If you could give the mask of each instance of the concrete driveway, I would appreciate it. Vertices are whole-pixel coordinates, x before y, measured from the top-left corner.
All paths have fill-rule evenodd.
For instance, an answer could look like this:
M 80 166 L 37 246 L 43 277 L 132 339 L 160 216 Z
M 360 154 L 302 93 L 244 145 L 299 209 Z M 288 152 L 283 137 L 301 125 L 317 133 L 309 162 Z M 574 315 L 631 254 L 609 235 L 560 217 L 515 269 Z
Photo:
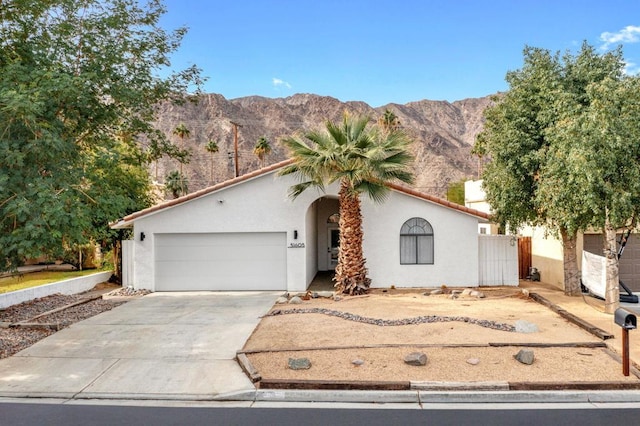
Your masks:
M 236 351 L 242 348 L 262 316 L 271 308 L 280 292 L 191 292 L 187 293 L 155 293 L 129 302 L 114 309 L 73 325 L 0 362 L 0 396 L 12 397 L 91 398 L 126 399 L 224 399 L 225 395 L 234 395 L 256 390 L 234 360 Z

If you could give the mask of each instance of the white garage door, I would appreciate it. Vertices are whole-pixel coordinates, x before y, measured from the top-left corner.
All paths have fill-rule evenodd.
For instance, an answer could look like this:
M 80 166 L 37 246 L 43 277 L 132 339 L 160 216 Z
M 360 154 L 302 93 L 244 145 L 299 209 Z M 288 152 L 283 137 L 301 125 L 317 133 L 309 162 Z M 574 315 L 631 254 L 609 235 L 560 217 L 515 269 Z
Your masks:
M 155 234 L 155 291 L 230 290 L 286 290 L 286 233 L 195 233 L 193 234 Z

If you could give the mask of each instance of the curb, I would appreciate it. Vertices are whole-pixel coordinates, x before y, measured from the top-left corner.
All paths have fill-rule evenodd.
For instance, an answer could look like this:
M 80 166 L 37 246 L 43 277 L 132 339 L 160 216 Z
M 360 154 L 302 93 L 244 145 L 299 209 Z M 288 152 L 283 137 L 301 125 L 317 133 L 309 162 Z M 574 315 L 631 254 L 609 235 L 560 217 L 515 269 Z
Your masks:
M 494 404 L 585 403 L 589 404 L 600 403 L 640 403 L 640 390 L 624 391 L 456 391 L 451 392 L 416 390 L 405 391 L 327 390 L 270 390 L 256 389 L 215 395 L 185 394 L 120 394 L 110 393 L 72 394 L 59 392 L 8 393 L 0 394 L 0 402 L 4 399 L 38 400 L 47 399 L 60 399 L 70 401 L 96 400 L 105 401 L 150 401 L 183 403 L 196 402 L 235 402 L 298 403 L 348 403 L 393 404 L 405 403 L 410 404 L 468 404 L 489 403 Z

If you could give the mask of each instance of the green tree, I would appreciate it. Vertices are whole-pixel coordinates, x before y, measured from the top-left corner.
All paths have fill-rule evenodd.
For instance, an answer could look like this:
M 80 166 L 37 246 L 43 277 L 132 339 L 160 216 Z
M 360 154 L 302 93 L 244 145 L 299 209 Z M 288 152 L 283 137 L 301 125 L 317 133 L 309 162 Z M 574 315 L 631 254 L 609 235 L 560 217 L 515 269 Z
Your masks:
M 465 205 L 465 179 L 463 179 L 455 182 L 449 183 L 447 190 L 446 196 L 447 200 L 460 205 Z
M 210 184 L 214 183 L 213 182 L 214 160 L 214 154 L 220 151 L 217 143 L 213 140 L 209 140 L 207 144 L 205 146 L 205 150 L 210 153 Z
M 261 166 L 264 167 L 265 163 L 265 158 L 271 153 L 272 149 L 270 143 L 266 138 L 267 137 L 263 136 L 258 139 L 253 149 L 253 153 L 257 156 L 261 163 Z
M 169 62 L 169 57 L 178 47 L 185 30 L 167 32 L 158 25 L 165 10 L 160 0 L 152 0 L 141 9 L 133 0 L 54 0 L 44 1 L 8 0 L 0 8 L 0 182 L 0 269 L 13 269 L 26 258 L 44 255 L 59 257 L 65 248 L 73 249 L 93 240 L 108 248 L 118 237 L 119 231 L 109 230 L 108 222 L 149 205 L 149 180 L 146 171 L 148 159 L 139 140 L 143 135 L 147 143 L 164 139 L 153 127 L 157 103 L 170 100 L 183 100 L 192 83 L 199 83 L 198 69 L 194 68 L 161 78 L 157 75 Z
M 178 171 L 174 170 L 167 174 L 165 178 L 165 186 L 166 190 L 170 191 L 174 199 L 179 197 L 188 193 L 188 181 L 187 177 L 182 174 Z
M 368 290 L 370 283 L 362 248 L 363 233 L 360 194 L 364 193 L 377 202 L 382 202 L 389 191 L 388 184 L 392 182 L 401 182 L 410 183 L 414 180 L 409 168 L 413 158 L 408 150 L 411 140 L 401 131 L 387 132 L 377 127 L 369 127 L 369 117 L 352 116 L 345 112 L 341 123 L 326 122 L 324 131 L 312 131 L 283 139 L 284 145 L 289 149 L 294 162 L 281 170 L 280 175 L 297 175 L 302 181 L 290 188 L 290 195 L 295 198 L 309 188 L 314 187 L 323 190 L 325 186 L 335 182 L 339 182 L 339 225 L 340 231 L 339 254 L 335 277 L 337 291 L 348 294 L 362 294 Z
M 528 47 L 524 50 L 524 68 L 507 74 L 508 91 L 494 99 L 495 104 L 485 111 L 486 126 L 478 138 L 473 152 L 491 158 L 483 174 L 485 192 L 498 221 L 514 231 L 524 224 L 543 225 L 561 236 L 564 249 L 565 293 L 576 296 L 580 292 L 576 253 L 576 234 L 599 222 L 604 223 L 604 219 L 596 209 L 589 207 L 595 203 L 604 206 L 606 202 L 593 192 L 593 186 L 581 184 L 606 173 L 610 164 L 600 163 L 598 168 L 583 169 L 585 158 L 571 154 L 572 146 L 593 155 L 593 139 L 584 128 L 580 130 L 574 125 L 588 119 L 589 110 L 596 106 L 594 97 L 590 95 L 591 88 L 607 80 L 621 82 L 623 63 L 620 50 L 600 55 L 585 42 L 578 54 L 553 55 L 547 50 Z
M 621 228 L 634 227 L 640 208 L 640 85 L 638 78 L 622 78 L 614 75 L 588 85 L 585 95 L 578 103 L 574 100 L 565 101 L 568 105 L 560 110 L 562 114 L 553 132 L 547 161 L 541 172 L 538 202 L 557 223 L 570 230 L 578 223 L 583 225 L 578 230 L 591 228 L 604 230 L 605 242 L 603 249 L 607 264 L 606 311 L 612 313 L 617 308 L 619 299 L 616 231 Z M 581 111 L 577 115 L 572 111 Z

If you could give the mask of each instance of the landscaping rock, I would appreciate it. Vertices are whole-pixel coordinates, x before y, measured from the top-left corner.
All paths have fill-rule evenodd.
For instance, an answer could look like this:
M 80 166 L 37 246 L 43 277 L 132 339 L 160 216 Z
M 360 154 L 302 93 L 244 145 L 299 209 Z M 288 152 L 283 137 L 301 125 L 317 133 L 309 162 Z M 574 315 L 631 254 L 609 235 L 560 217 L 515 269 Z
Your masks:
M 289 300 L 289 304 L 302 304 L 302 299 L 298 296 L 294 296 Z
M 459 295 L 457 294 L 451 294 L 449 297 L 449 299 L 453 299 L 454 300 L 459 298 Z
M 360 366 L 364 364 L 366 362 L 363 360 L 359 359 L 355 359 L 351 361 L 352 364 L 356 366 Z
M 309 359 L 307 358 L 289 358 L 288 361 L 288 368 L 294 370 L 307 370 L 311 368 L 311 363 Z
M 481 361 L 477 358 L 470 358 L 469 360 L 468 358 L 466 362 L 471 365 L 478 365 L 480 362 Z
M 288 299 L 285 297 L 279 297 L 279 298 L 275 300 L 277 301 L 274 303 L 279 304 L 284 304 L 288 303 Z
M 514 356 L 515 359 L 521 363 L 526 365 L 530 365 L 534 363 L 535 358 L 533 350 L 522 349 L 515 355 Z
M 485 294 L 483 292 L 475 290 L 474 290 L 470 292 L 470 296 L 478 298 L 485 298 Z
M 427 355 L 421 352 L 413 352 L 404 357 L 404 361 L 406 364 L 414 366 L 422 366 L 426 365 L 427 361 Z
M 515 322 L 515 331 L 521 333 L 532 333 L 539 332 L 539 330 L 536 324 L 523 320 L 519 320 Z
M 461 294 L 463 295 L 461 296 L 467 296 L 471 295 L 472 291 L 471 289 L 464 289 Z
M 459 295 L 463 292 L 460 290 L 451 290 L 451 294 L 454 295 Z
M 333 300 L 337 302 L 337 301 L 341 301 L 342 299 L 342 297 L 338 295 L 335 295 L 333 298 Z
M 443 293 L 443 290 L 441 289 L 433 289 L 435 290 L 431 290 L 429 294 L 432 295 L 438 295 Z
M 346 320 L 381 326 L 396 326 L 428 323 L 443 322 L 452 322 L 457 321 L 476 325 L 487 328 L 510 332 L 515 332 L 515 328 L 512 324 L 501 323 L 493 321 L 477 319 L 463 316 L 440 316 L 434 315 L 400 319 L 382 319 L 365 317 L 355 314 L 323 308 L 295 308 L 287 310 L 274 309 L 265 316 L 275 316 L 289 314 L 323 314 L 338 317 Z M 339 298 L 339 296 L 334 297 Z
M 331 291 L 321 291 L 314 293 L 317 294 L 317 297 L 322 298 L 332 298 L 334 295 L 335 294 Z

